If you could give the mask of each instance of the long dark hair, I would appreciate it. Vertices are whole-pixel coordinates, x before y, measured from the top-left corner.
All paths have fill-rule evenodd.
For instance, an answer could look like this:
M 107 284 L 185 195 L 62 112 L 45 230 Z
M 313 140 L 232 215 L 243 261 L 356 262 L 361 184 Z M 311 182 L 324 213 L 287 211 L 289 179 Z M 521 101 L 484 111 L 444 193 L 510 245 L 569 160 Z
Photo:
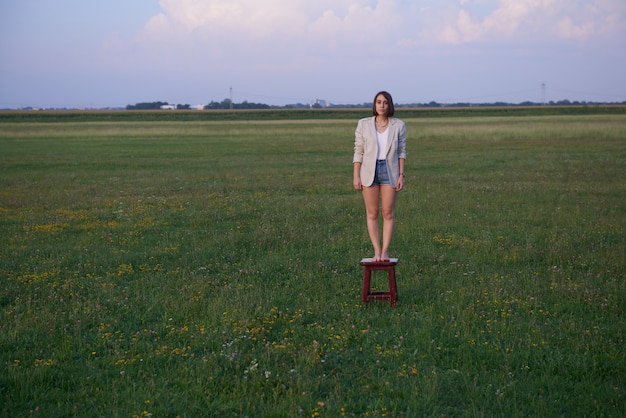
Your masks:
M 395 112 L 395 108 L 393 102 L 392 96 L 386 91 L 379 91 L 374 97 L 373 103 L 372 106 L 372 114 L 373 116 L 377 116 L 376 105 L 376 99 L 379 95 L 383 95 L 387 101 L 388 105 L 386 117 L 391 117 L 393 116 Z

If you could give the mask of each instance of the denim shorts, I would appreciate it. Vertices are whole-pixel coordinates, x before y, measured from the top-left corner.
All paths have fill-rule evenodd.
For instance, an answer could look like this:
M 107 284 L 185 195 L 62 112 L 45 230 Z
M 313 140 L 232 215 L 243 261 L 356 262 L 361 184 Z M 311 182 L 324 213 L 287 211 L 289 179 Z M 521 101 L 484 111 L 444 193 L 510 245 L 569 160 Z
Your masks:
M 386 160 L 377 160 L 376 169 L 374 179 L 372 186 L 383 185 L 387 185 L 391 186 L 391 182 L 389 177 L 389 173 L 387 167 Z

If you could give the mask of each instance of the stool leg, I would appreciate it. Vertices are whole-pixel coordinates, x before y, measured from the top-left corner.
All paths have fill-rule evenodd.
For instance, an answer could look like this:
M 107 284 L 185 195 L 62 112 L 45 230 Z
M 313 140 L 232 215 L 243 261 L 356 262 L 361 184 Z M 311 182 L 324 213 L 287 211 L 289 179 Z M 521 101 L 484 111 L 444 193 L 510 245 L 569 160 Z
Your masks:
M 362 301 L 363 303 L 367 303 L 369 299 L 368 296 L 369 296 L 371 279 L 371 270 L 369 266 L 365 266 L 364 272 L 364 276 L 362 292 Z
M 397 302 L 397 286 L 396 282 L 395 269 L 391 268 L 388 272 L 389 289 L 390 295 L 390 302 L 392 307 L 395 307 Z

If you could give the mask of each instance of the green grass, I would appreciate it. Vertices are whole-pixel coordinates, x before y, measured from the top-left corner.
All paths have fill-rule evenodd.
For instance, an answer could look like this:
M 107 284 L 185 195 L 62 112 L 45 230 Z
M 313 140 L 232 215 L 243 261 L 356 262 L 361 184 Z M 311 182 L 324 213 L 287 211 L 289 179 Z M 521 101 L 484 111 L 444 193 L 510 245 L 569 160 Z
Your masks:
M 205 120 L 114 117 L 47 120 L 5 116 L 0 123 L 0 414 L 8 416 L 264 416 L 623 416 L 626 412 L 626 284 L 626 118 L 623 114 L 421 117 L 407 118 L 408 152 L 406 189 L 398 197 L 397 222 L 392 255 L 401 259 L 397 269 L 400 300 L 395 310 L 386 302 L 359 303 L 363 273 L 358 260 L 371 255 L 361 196 L 352 189 L 352 148 L 357 112 L 354 119 L 266 120 Z M 384 275 L 375 275 L 375 286 L 385 288 Z

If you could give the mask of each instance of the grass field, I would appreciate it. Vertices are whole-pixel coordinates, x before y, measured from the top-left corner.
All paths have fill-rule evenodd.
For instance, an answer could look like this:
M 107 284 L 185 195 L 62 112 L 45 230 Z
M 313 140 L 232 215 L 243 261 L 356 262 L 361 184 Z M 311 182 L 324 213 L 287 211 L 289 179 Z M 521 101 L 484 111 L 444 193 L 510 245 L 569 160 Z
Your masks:
M 352 189 L 352 150 L 356 118 L 363 116 L 356 111 L 354 119 L 264 120 L 205 120 L 150 117 L 60 118 L 3 116 L 0 121 L 0 414 L 4 416 L 306 417 L 535 416 L 619 417 L 626 415 L 626 114 L 617 114 L 408 117 L 407 187 L 398 197 L 396 230 L 391 255 L 400 259 L 397 270 L 400 301 L 394 310 L 385 302 L 360 303 L 361 258 L 371 256 L 361 196 Z M 375 276 L 375 286 L 386 288 L 385 277 Z

